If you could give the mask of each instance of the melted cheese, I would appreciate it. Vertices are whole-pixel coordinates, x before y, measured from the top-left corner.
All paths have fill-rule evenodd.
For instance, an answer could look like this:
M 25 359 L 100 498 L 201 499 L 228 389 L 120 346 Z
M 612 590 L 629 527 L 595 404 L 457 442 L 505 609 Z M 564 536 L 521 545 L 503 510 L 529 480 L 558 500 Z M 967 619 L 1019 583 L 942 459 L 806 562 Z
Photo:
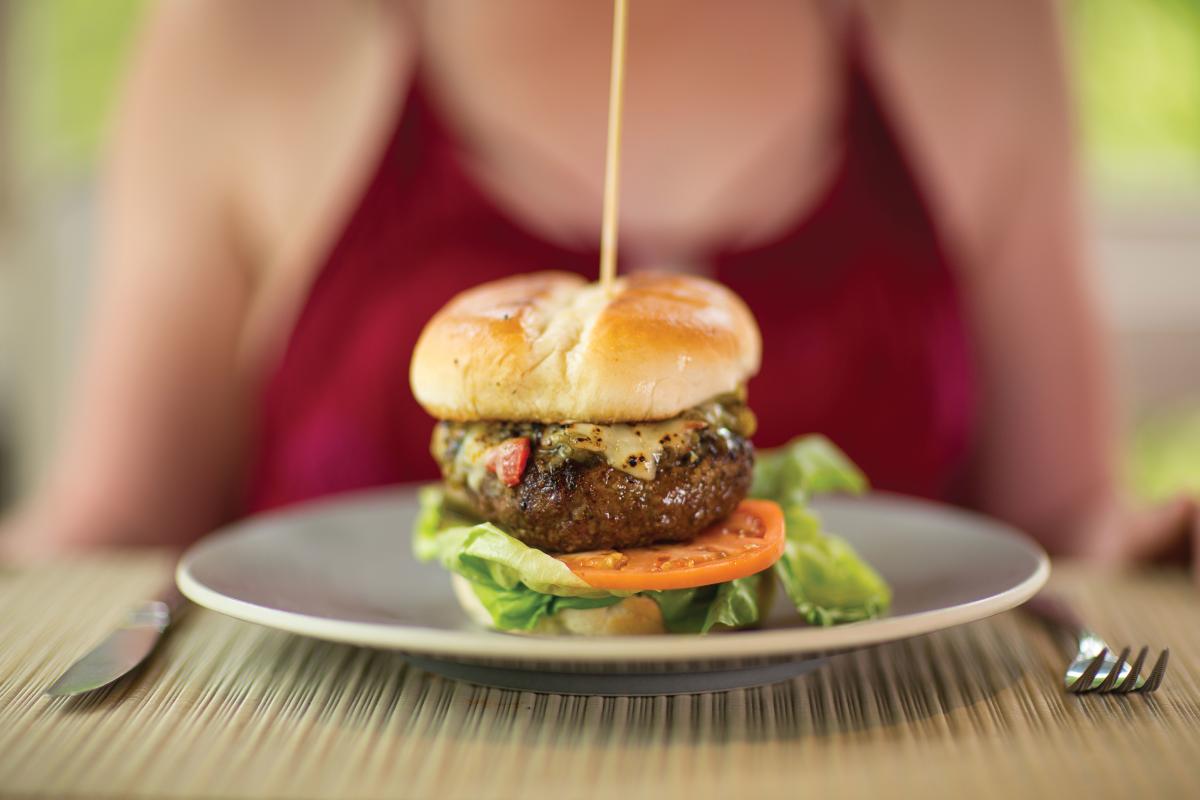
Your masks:
M 469 427 L 455 458 L 458 471 L 464 478 L 466 484 L 472 491 L 479 491 L 487 472 L 485 457 L 489 448 L 486 443 L 487 427 L 481 423 L 474 423 Z
M 643 480 L 652 480 L 656 475 L 658 464 L 665 450 L 687 447 L 691 440 L 691 432 L 704 425 L 694 420 L 674 419 L 663 422 L 653 423 L 600 425 L 588 423 L 575 423 L 565 428 L 573 447 L 602 454 L 610 466 Z
M 668 421 L 631 424 L 609 424 L 577 423 L 548 427 L 535 447 L 564 448 L 594 453 L 603 458 L 609 466 L 645 481 L 653 480 L 665 452 L 681 453 L 690 449 L 695 443 L 695 432 L 710 425 L 705 422 L 693 419 L 676 418 Z M 476 422 L 467 424 L 454 457 L 452 472 L 473 491 L 480 491 L 488 473 L 485 463 L 488 450 L 499 441 L 490 423 Z M 447 446 L 447 430 L 440 427 L 435 433 L 434 452 L 440 460 Z

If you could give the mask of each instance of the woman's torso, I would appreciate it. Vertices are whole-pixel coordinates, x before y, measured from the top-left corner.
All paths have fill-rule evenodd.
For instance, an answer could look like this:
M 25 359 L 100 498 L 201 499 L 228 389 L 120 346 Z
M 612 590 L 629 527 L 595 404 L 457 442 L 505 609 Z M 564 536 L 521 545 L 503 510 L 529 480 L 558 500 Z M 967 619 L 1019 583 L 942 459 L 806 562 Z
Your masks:
M 261 372 L 278 354 L 313 281 L 374 174 L 417 66 L 442 116 L 466 150 L 462 166 L 503 212 L 542 238 L 573 247 L 595 241 L 599 226 L 608 89 L 611 6 L 604 0 L 567 4 L 546 0 L 494 3 L 463 0 L 416 4 L 414 12 L 395 1 L 309 9 L 279 23 L 272 50 L 284 50 L 263 93 L 277 99 L 256 136 L 261 145 L 243 167 L 239 201 L 258 273 L 245 350 L 252 371 Z M 622 265 L 625 269 L 663 267 L 709 270 L 708 253 L 717 242 L 768 240 L 800 216 L 826 184 L 840 148 L 836 128 L 841 102 L 842 19 L 826 4 L 769 0 L 736 6 L 719 0 L 661 0 L 637 9 L 631 18 L 621 196 Z
M 882 487 L 941 497 L 949 493 L 964 455 L 971 414 L 969 361 L 953 280 L 920 195 L 863 76 L 843 56 L 839 23 L 820 6 L 778 2 L 731 10 L 728 4 L 689 4 L 690 14 L 660 3 L 634 18 L 631 30 L 622 208 L 623 268 L 657 266 L 706 272 L 728 283 L 745 297 L 759 317 L 766 341 L 764 370 L 750 390 L 767 445 L 799 433 L 821 431 L 845 447 Z M 407 356 L 422 324 L 455 290 L 513 272 L 554 268 L 593 273 L 600 197 L 607 68 L 608 7 L 601 2 L 571 9 L 532 0 L 510 15 L 486 19 L 454 2 L 435 6 L 421 18 L 419 85 L 401 112 L 386 123 L 361 125 L 358 140 L 376 154 L 344 172 L 362 174 L 360 183 L 342 176 L 341 223 L 331 223 L 325 252 L 294 253 L 262 282 L 276 297 L 262 301 L 264 386 L 248 508 L 265 508 L 343 490 L 430 476 L 434 467 L 425 454 L 431 422 L 416 407 L 407 390 Z

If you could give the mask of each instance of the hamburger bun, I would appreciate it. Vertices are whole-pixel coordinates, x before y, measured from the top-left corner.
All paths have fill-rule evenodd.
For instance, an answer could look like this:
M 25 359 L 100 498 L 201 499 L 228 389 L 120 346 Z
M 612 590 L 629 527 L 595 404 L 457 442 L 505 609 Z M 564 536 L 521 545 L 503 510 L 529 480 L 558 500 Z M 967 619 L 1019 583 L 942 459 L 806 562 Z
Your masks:
M 667 419 L 716 396 L 734 391 L 759 370 L 762 338 L 750 310 L 733 292 L 710 280 L 688 275 L 641 273 L 617 278 L 611 299 L 600 286 L 568 272 L 540 272 L 487 283 L 459 294 L 431 319 L 420 336 L 411 362 L 410 383 L 417 401 L 435 418 L 454 421 L 497 420 L 551 423 L 581 421 L 602 423 L 635 422 Z

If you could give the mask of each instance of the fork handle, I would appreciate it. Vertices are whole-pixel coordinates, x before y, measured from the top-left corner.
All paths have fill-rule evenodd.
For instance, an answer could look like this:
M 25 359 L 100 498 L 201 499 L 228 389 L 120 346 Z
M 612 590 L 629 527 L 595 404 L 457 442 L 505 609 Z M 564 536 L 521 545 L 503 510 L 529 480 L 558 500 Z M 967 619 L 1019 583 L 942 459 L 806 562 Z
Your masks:
M 1026 603 L 1026 609 L 1042 620 L 1078 639 L 1082 638 L 1088 633 L 1088 629 L 1082 620 L 1071 607 L 1058 596 L 1044 591 L 1039 593 Z

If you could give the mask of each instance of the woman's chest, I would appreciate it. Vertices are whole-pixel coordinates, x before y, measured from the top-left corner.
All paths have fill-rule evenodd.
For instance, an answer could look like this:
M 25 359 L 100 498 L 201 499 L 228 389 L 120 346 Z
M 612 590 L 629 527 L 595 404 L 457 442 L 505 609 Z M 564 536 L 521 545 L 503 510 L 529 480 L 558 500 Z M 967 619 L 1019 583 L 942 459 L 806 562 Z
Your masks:
M 838 154 L 842 95 L 840 39 L 822 5 L 768 0 L 751 4 L 666 1 L 633 5 L 630 18 L 621 162 L 622 237 L 636 257 L 681 259 L 723 243 L 767 238 L 800 215 L 823 185 Z M 611 5 L 604 2 L 564 3 L 536 0 L 500 5 L 451 0 L 430 5 L 421 23 L 421 75 L 442 121 L 463 148 L 465 167 L 486 193 L 517 220 L 554 240 L 588 241 L 598 234 L 609 95 Z
M 664 267 L 706 270 L 713 250 L 770 240 L 803 217 L 825 188 L 838 161 L 844 95 L 841 32 L 820 5 L 769 0 L 737 5 L 707 0 L 633 3 L 630 22 L 621 180 L 621 251 L 623 268 Z M 438 121 L 437 128 L 458 145 L 454 168 L 508 220 L 549 244 L 575 250 L 592 248 L 599 239 L 609 89 L 611 4 L 597 0 L 563 3 L 550 0 L 518 0 L 507 4 L 441 0 L 428 4 L 407 46 L 378 45 L 388 34 L 365 31 L 361 51 L 409 51 L 417 65 L 408 73 Z M 246 170 L 252 229 L 263 242 L 263 274 L 247 335 L 247 349 L 255 363 L 278 346 L 320 264 L 387 158 L 386 144 L 405 74 L 387 55 L 365 60 L 339 80 L 344 91 L 311 92 L 303 112 L 283 117 L 264 140 L 288 145 L 263 148 Z M 456 232 L 456 239 L 484 236 L 474 229 Z M 391 144 L 411 156 L 410 143 Z

